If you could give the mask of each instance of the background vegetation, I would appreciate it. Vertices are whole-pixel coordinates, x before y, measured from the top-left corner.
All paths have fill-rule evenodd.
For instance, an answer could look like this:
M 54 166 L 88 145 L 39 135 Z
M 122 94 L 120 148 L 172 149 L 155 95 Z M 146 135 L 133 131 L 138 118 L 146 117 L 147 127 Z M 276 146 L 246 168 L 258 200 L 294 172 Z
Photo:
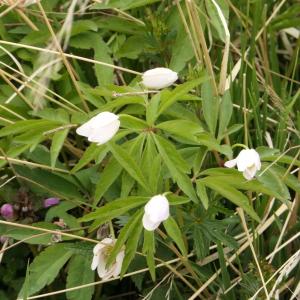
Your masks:
M 299 2 L 295 0 L 185 0 L 147 0 L 73 1 L 44 0 L 24 8 L 24 1 L 1 1 L 0 14 L 0 204 L 11 203 L 15 208 L 14 220 L 0 220 L 0 232 L 2 243 L 0 273 L 0 299 L 118 299 L 292 299 L 299 297 L 299 216 L 299 132 L 300 128 L 299 75 Z M 121 275 L 123 279 L 100 280 L 90 268 L 93 247 L 98 240 L 113 234 L 118 238 L 117 247 L 127 246 Z M 100 147 L 75 134 L 75 128 L 103 110 L 120 115 L 121 128 L 113 141 Z M 172 218 L 155 232 L 144 231 L 141 220 L 144 205 L 153 195 L 168 192 Z M 224 162 L 235 157 L 242 148 L 239 143 L 258 150 L 264 167 L 254 180 L 246 181 L 238 170 L 224 168 Z M 171 88 L 147 93 L 141 83 L 141 73 L 158 66 L 167 67 L 179 73 L 177 84 Z M 43 208 L 43 199 L 56 196 L 61 199 L 59 205 Z

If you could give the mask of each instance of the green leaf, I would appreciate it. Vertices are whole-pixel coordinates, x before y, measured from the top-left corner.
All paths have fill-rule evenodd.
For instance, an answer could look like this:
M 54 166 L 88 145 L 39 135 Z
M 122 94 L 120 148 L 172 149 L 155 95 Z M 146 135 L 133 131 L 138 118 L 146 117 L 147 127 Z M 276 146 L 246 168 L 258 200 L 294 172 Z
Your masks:
M 232 202 L 236 205 L 241 207 L 242 208 L 254 219 L 259 222 L 261 220 L 260 219 L 254 210 L 250 205 L 249 203 L 249 199 L 242 193 L 236 189 L 229 185 L 225 183 L 220 179 L 213 177 L 207 177 L 200 180 L 202 184 L 204 184 L 210 188 L 210 189 L 214 190 L 224 197 L 231 201 Z
M 123 114 L 121 114 L 120 117 L 121 126 L 124 128 L 132 129 L 139 132 L 145 130 L 148 126 L 146 122 L 140 119 L 129 115 Z
M 196 195 L 190 178 L 184 173 L 189 171 L 189 167 L 186 162 L 182 159 L 180 155 L 176 149 L 173 145 L 163 138 L 157 135 L 153 135 L 156 144 L 159 152 L 164 162 L 169 170 L 172 177 L 174 178 L 178 185 L 183 191 L 187 195 L 195 202 L 199 202 Z
M 172 44 L 172 54 L 169 68 L 173 70 L 174 71 L 179 72 L 186 67 L 186 63 L 194 57 L 194 53 L 190 38 L 189 37 L 186 33 L 184 26 L 181 26 L 179 32 L 177 31 L 176 39 L 174 44 Z M 183 22 L 178 22 L 179 24 Z
M 217 248 L 219 260 L 221 268 L 222 280 L 223 289 L 225 290 L 229 288 L 231 284 L 229 272 L 228 272 L 226 264 L 224 252 L 220 242 L 218 240 L 217 243 Z M 224 299 L 230 300 L 234 300 L 235 298 L 233 291 L 232 290 L 227 294 L 223 296 L 225 296 Z
M 71 171 L 71 173 L 75 173 L 85 166 L 93 160 L 95 160 L 99 163 L 105 156 L 108 151 L 106 145 L 102 145 L 98 146 L 96 143 L 92 143 L 86 150 L 83 154 L 79 161 L 74 167 Z M 99 158 L 100 156 L 100 160 Z
M 57 158 L 61 149 L 62 149 L 66 137 L 67 137 L 69 130 L 70 129 L 65 129 L 63 130 L 62 130 L 55 132 L 54 136 L 53 134 L 52 142 L 50 150 L 51 160 L 51 167 L 55 167 Z
M 218 138 L 220 138 L 225 132 L 230 121 L 232 113 L 233 107 L 231 99 L 230 90 L 226 91 L 222 98 L 221 105 L 220 103 L 219 122 L 219 127 Z
M 128 230 L 130 235 L 127 241 L 125 251 L 125 255 L 122 266 L 121 273 L 121 277 L 123 277 L 129 266 L 131 262 L 135 256 L 139 241 L 141 233 L 143 229 L 142 223 L 141 219 L 142 219 L 143 210 L 137 211 L 134 217 L 134 225 L 132 225 L 132 229 Z
M 96 23 L 91 20 L 76 20 L 78 21 L 73 21 L 72 28 L 71 36 L 74 36 L 78 34 L 87 32 L 88 31 L 97 31 L 97 27 Z
M 15 165 L 15 169 L 18 174 L 30 180 L 30 182 L 34 182 L 38 186 L 53 194 L 63 198 L 71 199 L 74 198 L 80 200 L 82 199 L 78 186 L 63 178 L 63 177 L 47 171 L 38 169 L 29 169 L 23 166 L 19 166 Z
M 232 158 L 232 150 L 230 146 L 228 145 L 220 145 L 218 141 L 213 137 L 211 133 L 206 132 L 202 132 L 204 133 L 197 134 L 197 140 L 200 145 L 204 145 L 205 146 L 210 150 L 215 150 L 225 155 L 230 159 Z
M 92 255 L 88 256 L 80 255 L 76 255 L 72 257 L 68 266 L 68 272 L 66 288 L 69 289 L 78 286 L 94 282 L 94 271 L 91 270 L 91 261 Z M 66 296 L 68 300 L 88 300 L 92 299 L 92 296 L 94 292 L 94 286 L 89 286 L 84 288 L 83 288 L 72 291 L 67 291 Z
M 201 173 L 203 175 L 209 175 L 213 178 L 215 178 L 221 181 L 238 189 L 260 193 L 274 197 L 282 200 L 286 199 L 274 189 L 255 179 L 249 181 L 244 178 L 241 172 L 237 170 L 233 169 L 219 168 L 211 168 L 213 169 L 208 169 Z
M 152 194 L 156 194 L 158 191 L 158 184 L 161 177 L 160 174 L 161 174 L 160 169 L 161 171 L 161 160 L 156 149 L 155 143 L 154 142 L 150 135 L 147 135 L 145 146 L 142 157 L 142 163 L 141 163 L 143 171 L 145 175 L 147 179 L 148 177 L 149 183 L 150 188 L 151 186 Z
M 198 180 L 199 181 L 196 181 L 197 194 L 201 201 L 205 209 L 207 210 L 209 205 L 209 202 L 205 186 L 202 182 Z
M 98 34 L 93 34 L 94 39 L 93 46 L 95 54 L 94 55 L 94 59 L 99 61 L 113 65 L 114 65 L 114 63 L 110 55 L 110 49 Z M 113 76 L 114 78 L 113 68 L 104 66 L 99 64 L 95 64 L 95 71 L 98 83 L 101 86 L 113 83 Z
M 146 254 L 146 258 L 147 264 L 149 268 L 150 274 L 152 278 L 152 279 L 154 283 L 156 278 L 155 271 L 155 263 L 154 258 L 155 248 L 154 231 L 152 231 L 144 230 L 144 240 L 142 253 Z
M 300 183 L 298 178 L 294 175 L 290 174 L 286 174 L 286 170 L 284 168 L 277 166 L 273 166 L 273 167 L 276 171 L 278 175 L 282 178 L 283 182 L 290 188 L 299 194 L 300 194 Z
M 187 256 L 187 250 L 185 246 L 184 240 L 183 240 L 181 231 L 177 224 L 175 220 L 170 216 L 167 220 L 163 222 L 165 228 L 168 235 L 176 244 L 180 250 L 183 256 Z
M 166 90 L 164 90 L 154 95 L 148 103 L 146 109 L 146 119 L 149 126 L 154 126 L 155 120 L 156 120 L 158 116 L 158 111 L 161 97 L 165 94 L 170 92 Z
M 167 161 L 174 164 L 174 168 L 178 169 L 180 172 L 184 173 L 188 173 L 190 172 L 190 168 L 186 161 L 184 160 L 173 144 L 166 139 L 158 135 L 153 135 L 154 139 L 155 142 L 159 151 L 162 156 L 165 163 L 167 164 Z
M 207 81 L 202 86 L 201 92 L 203 112 L 204 118 L 212 135 L 214 136 L 215 134 L 218 119 L 219 111 L 219 104 L 220 102 L 218 97 L 214 96 L 212 87 L 211 82 Z
M 291 198 L 290 197 L 289 191 L 283 180 L 282 176 L 276 171 L 277 170 L 268 164 L 264 163 L 262 165 L 262 171 L 256 177 L 258 181 L 271 190 L 272 190 L 278 194 L 283 201 L 283 199 L 287 200 Z
M 66 251 L 65 244 L 61 243 L 60 244 L 56 244 L 47 248 L 38 255 L 34 260 L 30 266 L 29 270 L 30 278 L 30 285 L 28 288 L 28 295 L 32 295 L 53 282 L 60 270 L 62 268 L 72 255 L 72 251 Z M 24 284 L 19 294 L 20 298 L 23 294 L 25 286 Z
M 109 188 L 115 181 L 118 178 L 122 171 L 122 168 L 115 158 L 111 158 L 111 159 L 106 166 L 102 172 L 99 179 L 95 189 L 94 200 L 93 204 L 96 205 L 98 204 L 102 197 Z
M 113 143 L 108 143 L 108 146 L 114 157 L 119 163 L 128 173 L 131 176 L 147 191 L 149 191 L 149 187 L 143 173 L 138 165 L 134 159 L 128 153 L 128 152 L 118 145 Z
M 81 218 L 80 217 L 80 222 L 84 222 L 92 220 L 97 219 L 101 220 L 101 224 L 105 223 L 107 221 L 112 219 L 125 213 L 129 210 L 137 207 L 143 204 L 149 200 L 149 197 L 130 196 L 130 197 L 116 199 L 95 210 L 95 211 L 85 215 Z
M 194 136 L 204 131 L 200 124 L 198 124 L 192 121 L 186 120 L 182 120 L 178 119 L 176 120 L 172 120 L 163 122 L 155 126 L 155 127 L 163 130 L 172 134 L 176 136 L 182 137 L 188 140 L 196 141 L 198 139 Z
M 27 150 L 31 145 L 30 144 L 20 145 L 16 145 L 13 143 L 7 151 L 6 153 L 7 157 L 14 158 L 16 157 Z M 1 168 L 7 164 L 7 160 L 3 159 L 5 160 L 0 161 L 0 168 Z
M 1 129 L 0 130 L 0 137 L 1 137 L 9 135 L 13 135 L 25 132 L 29 132 L 29 131 L 34 129 L 43 127 L 45 126 L 51 128 L 61 125 L 61 124 L 62 123 L 45 120 L 26 120 L 22 121 L 18 121 Z
M 140 221 L 141 221 L 141 215 L 142 217 L 143 210 L 139 210 L 135 212 L 135 213 L 121 230 L 116 241 L 116 243 L 113 248 L 107 261 L 107 265 L 108 265 L 112 264 L 115 260 L 118 254 L 121 250 L 123 246 L 128 239 L 132 240 L 133 238 L 132 234 L 135 230 L 135 228 L 143 228 Z
M 172 205 L 177 205 L 184 204 L 190 202 L 190 199 L 187 197 L 182 196 L 178 196 L 178 195 L 170 193 L 166 193 L 165 195 L 167 198 L 171 206 Z
M 38 230 L 35 230 L 34 227 L 46 229 L 51 230 L 57 230 L 58 228 L 57 226 L 52 223 L 48 222 L 39 222 L 31 224 L 33 227 L 32 229 L 24 228 L 20 228 L 7 225 L 1 224 L 0 231 L 0 235 L 4 235 L 5 236 L 10 237 L 16 240 L 24 240 L 24 243 L 39 245 L 48 245 L 52 242 L 52 238 L 53 234 L 49 233 L 45 233 L 41 236 L 42 231 Z
M 27 300 L 28 295 L 28 291 L 30 283 L 29 267 L 29 262 L 27 263 L 26 274 L 25 279 L 23 287 L 23 292 L 22 296 L 23 300 Z
M 206 10 L 209 16 L 210 20 L 210 21 L 216 30 L 220 39 L 224 42 L 226 39 L 225 31 L 218 12 L 216 7 L 212 1 L 213 0 L 205 0 Z M 229 11 L 228 6 L 226 1 L 222 0 L 214 0 L 218 5 L 222 11 L 224 18 L 228 18 Z
M 194 88 L 202 83 L 207 80 L 207 76 L 203 74 L 203 76 L 197 79 L 183 83 L 184 84 L 179 85 L 170 93 L 166 94 L 166 96 L 162 97 L 161 98 L 161 104 L 157 115 L 156 118 L 161 114 L 169 107 L 177 101 L 179 100 L 190 91 Z
M 104 9 L 117 8 L 121 10 L 127 10 L 140 7 L 147 5 L 149 5 L 156 2 L 159 2 L 159 0 L 113 0 L 106 4 L 102 3 L 100 3 L 94 4 L 92 8 L 95 9 Z

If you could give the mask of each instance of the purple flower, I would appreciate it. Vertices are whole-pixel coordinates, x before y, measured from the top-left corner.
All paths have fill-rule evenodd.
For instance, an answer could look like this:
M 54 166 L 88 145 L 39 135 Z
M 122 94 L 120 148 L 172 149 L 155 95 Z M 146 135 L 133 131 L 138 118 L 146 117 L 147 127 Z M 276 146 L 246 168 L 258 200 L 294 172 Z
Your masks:
M 44 207 L 46 208 L 59 204 L 60 200 L 59 198 L 54 198 L 54 197 L 52 198 L 48 198 L 44 200 Z
M 8 240 L 8 237 L 6 236 L 0 236 L 0 243 L 3 244 Z
M 5 203 L 7 204 L 2 205 L 1 210 L 1 214 L 3 218 L 8 219 L 13 219 L 14 215 L 14 213 L 13 206 L 11 204 Z

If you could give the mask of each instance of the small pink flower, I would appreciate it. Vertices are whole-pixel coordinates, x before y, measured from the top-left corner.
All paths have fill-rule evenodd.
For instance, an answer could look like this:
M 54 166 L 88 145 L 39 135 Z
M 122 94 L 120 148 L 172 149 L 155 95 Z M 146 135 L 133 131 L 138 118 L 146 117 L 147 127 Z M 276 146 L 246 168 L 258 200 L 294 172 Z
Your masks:
M 48 198 L 44 200 L 44 207 L 46 208 L 56 205 L 58 205 L 60 201 L 60 199 L 58 198 L 51 197 L 53 198 Z
M 1 213 L 2 217 L 8 220 L 11 219 L 13 219 L 14 215 L 14 213 L 13 206 L 11 204 L 5 203 L 7 204 L 2 205 L 1 209 Z

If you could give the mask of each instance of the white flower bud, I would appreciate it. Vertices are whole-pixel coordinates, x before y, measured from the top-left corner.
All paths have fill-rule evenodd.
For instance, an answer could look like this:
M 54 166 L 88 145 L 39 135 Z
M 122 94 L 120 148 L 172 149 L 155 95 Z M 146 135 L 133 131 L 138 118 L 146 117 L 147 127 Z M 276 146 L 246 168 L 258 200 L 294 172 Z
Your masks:
M 146 88 L 153 89 L 161 89 L 169 86 L 173 84 L 178 78 L 178 77 L 177 73 L 167 68 L 156 68 L 146 71 L 142 76 L 142 83 Z
M 231 168 L 235 167 L 237 165 L 238 171 L 243 172 L 243 176 L 248 180 L 250 180 L 255 176 L 256 172 L 260 170 L 261 168 L 261 163 L 259 155 L 254 149 L 243 149 L 238 155 L 235 159 L 228 161 L 224 164 L 226 167 Z
M 169 203 L 166 197 L 162 195 L 156 195 L 149 200 L 144 209 L 145 211 L 143 218 L 143 225 L 146 230 L 152 231 L 156 229 L 160 224 L 163 221 L 167 220 L 170 214 L 169 211 Z
M 120 124 L 119 117 L 113 113 L 107 112 L 102 112 L 85 123 L 76 130 L 77 134 L 87 137 L 90 142 L 95 142 L 99 145 L 103 144 L 110 140 L 117 132 L 119 128 Z

